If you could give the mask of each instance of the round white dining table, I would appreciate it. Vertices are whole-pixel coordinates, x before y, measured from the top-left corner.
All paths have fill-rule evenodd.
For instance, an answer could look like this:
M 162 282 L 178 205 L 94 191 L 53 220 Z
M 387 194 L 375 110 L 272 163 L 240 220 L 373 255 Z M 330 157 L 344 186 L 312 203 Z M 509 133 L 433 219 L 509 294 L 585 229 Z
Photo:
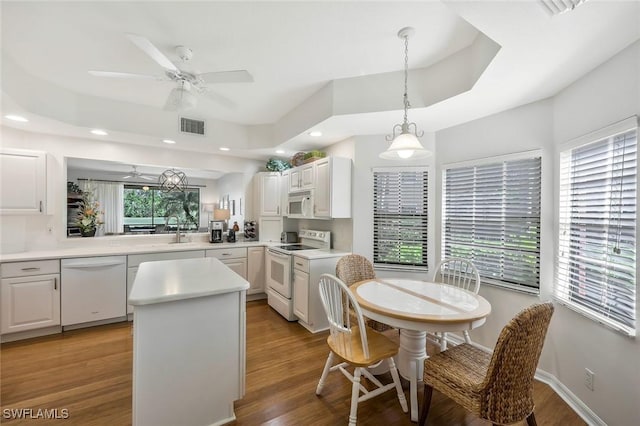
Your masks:
M 417 393 L 418 382 L 422 381 L 424 361 L 427 357 L 426 348 L 427 332 L 458 332 L 475 328 L 483 324 L 491 311 L 491 306 L 486 299 L 469 291 L 445 284 L 412 279 L 378 278 L 358 282 L 349 287 L 356 297 L 364 316 L 400 329 L 400 345 L 398 355 L 398 369 L 403 377 L 410 382 L 411 419 L 414 422 L 418 420 Z

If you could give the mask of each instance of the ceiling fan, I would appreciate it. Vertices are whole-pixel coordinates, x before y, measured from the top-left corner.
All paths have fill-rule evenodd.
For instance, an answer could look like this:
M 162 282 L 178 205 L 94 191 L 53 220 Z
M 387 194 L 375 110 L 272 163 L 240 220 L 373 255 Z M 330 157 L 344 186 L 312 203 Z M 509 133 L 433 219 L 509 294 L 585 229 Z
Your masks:
M 128 39 L 161 66 L 164 70 L 164 75 L 147 75 L 122 72 L 89 70 L 89 74 L 100 77 L 128 78 L 137 79 L 146 79 L 162 81 L 173 81 L 178 84 L 170 93 L 163 109 L 171 111 L 193 109 L 197 104 L 197 99 L 194 93 L 201 94 L 227 107 L 233 107 L 234 103 L 229 99 L 210 90 L 206 84 L 227 83 L 238 83 L 253 82 L 253 78 L 247 70 L 238 70 L 198 73 L 188 72 L 180 69 L 172 62 L 155 46 L 145 37 L 134 34 L 127 34 Z M 183 63 L 189 62 L 193 55 L 192 50 L 184 46 L 176 46 L 176 53 Z
M 153 180 L 153 181 L 157 180 L 157 178 L 152 176 L 148 176 L 138 171 L 137 172 L 137 168 L 134 164 L 132 167 L 132 171 L 131 171 L 126 175 L 121 177 L 124 179 L 135 178 L 133 179 L 139 178 L 147 180 Z

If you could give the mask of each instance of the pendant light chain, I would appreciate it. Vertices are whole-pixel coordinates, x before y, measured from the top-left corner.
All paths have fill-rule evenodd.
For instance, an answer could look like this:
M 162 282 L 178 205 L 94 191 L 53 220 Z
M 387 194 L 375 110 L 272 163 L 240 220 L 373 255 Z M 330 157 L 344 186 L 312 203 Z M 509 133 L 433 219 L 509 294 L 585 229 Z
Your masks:
M 405 49 L 404 72 L 404 123 L 408 122 L 407 112 L 410 107 L 408 96 L 408 36 L 404 36 L 405 45 Z

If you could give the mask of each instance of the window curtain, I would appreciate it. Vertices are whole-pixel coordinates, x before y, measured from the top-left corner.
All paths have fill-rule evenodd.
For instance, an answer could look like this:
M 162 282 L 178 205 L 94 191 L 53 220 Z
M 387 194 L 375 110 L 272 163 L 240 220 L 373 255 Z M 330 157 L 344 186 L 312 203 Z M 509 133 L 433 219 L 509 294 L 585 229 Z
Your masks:
M 97 235 L 104 235 L 124 233 L 124 184 L 120 183 L 85 181 L 83 191 L 91 191 L 96 201 L 99 202 L 102 213 L 102 219 L 104 223 L 102 227 L 97 230 Z

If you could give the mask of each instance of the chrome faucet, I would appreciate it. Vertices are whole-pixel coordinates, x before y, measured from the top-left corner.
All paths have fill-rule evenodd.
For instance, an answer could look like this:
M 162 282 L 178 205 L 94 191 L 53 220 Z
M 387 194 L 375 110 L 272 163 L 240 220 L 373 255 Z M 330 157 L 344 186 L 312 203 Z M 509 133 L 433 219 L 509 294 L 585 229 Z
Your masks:
M 167 217 L 167 225 L 172 217 L 176 219 L 176 243 L 180 243 L 181 236 L 180 231 L 180 226 L 179 217 L 176 215 L 172 215 Z

